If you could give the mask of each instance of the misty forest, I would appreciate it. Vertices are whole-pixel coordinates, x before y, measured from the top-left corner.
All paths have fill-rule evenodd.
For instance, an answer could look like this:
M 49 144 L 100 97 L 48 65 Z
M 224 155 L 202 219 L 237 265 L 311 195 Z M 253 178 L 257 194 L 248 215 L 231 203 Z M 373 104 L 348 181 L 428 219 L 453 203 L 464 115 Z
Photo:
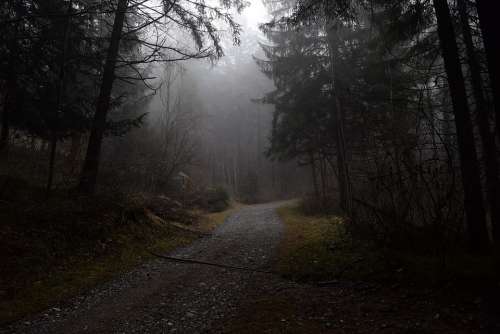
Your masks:
M 0 333 L 500 333 L 500 38 L 495 27 L 495 0 L 4 0 L 0 2 Z

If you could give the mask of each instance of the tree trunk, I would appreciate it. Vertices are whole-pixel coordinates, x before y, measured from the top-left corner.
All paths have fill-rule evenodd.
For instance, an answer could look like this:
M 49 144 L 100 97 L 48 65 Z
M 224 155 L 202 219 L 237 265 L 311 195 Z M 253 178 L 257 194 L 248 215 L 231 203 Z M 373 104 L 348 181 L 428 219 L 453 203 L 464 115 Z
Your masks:
M 341 208 L 349 215 L 351 214 L 352 202 L 351 198 L 349 174 L 349 168 L 347 163 L 346 154 L 344 130 L 344 122 L 342 109 L 342 105 L 340 99 L 336 80 L 335 67 L 335 37 L 333 34 L 332 29 L 327 29 L 330 58 L 330 69 L 332 90 L 335 101 L 335 109 L 333 114 L 335 125 L 335 135 L 337 147 L 338 182 L 339 180 L 340 196 Z
M 315 162 L 314 153 L 312 153 L 310 154 L 311 164 L 312 177 L 313 181 L 315 198 L 318 199 L 320 198 L 320 194 L 317 179 L 316 166 Z
M 13 69 L 10 69 L 7 80 L 3 104 L 2 113 L 2 117 L 1 122 L 2 122 L 0 138 L 0 153 L 4 153 L 7 154 L 9 144 L 10 128 L 10 115 L 15 106 L 17 102 L 17 82 L 15 74 L 13 73 Z
M 498 2 L 493 0 L 476 0 L 477 12 L 478 12 L 480 28 L 482 35 L 488 66 L 488 71 L 491 84 L 496 121 L 496 132 L 499 139 L 500 139 L 500 64 L 498 63 L 500 58 L 500 44 L 498 36 L 497 19 L 498 21 L 498 9 L 497 11 Z
M 483 157 L 486 173 L 486 192 L 489 205 L 493 235 L 495 243 L 500 243 L 500 185 L 498 175 L 498 166 L 496 146 L 494 135 L 490 131 L 489 113 L 485 99 L 482 84 L 481 71 L 474 47 L 467 11 L 467 5 L 465 0 L 458 0 L 458 8 L 462 25 L 464 42 L 466 47 L 468 62 L 471 74 L 471 82 L 473 90 L 474 99 L 476 103 L 476 111 L 483 148 Z
M 77 168 L 78 156 L 79 158 L 81 143 L 82 145 L 82 134 L 77 132 L 76 132 L 72 134 L 71 140 L 71 144 L 69 153 L 67 163 L 69 167 L 71 174 L 73 174 Z
M 50 142 L 50 150 L 49 165 L 48 178 L 46 188 L 46 193 L 48 197 L 52 188 L 53 182 L 54 169 L 55 163 L 55 159 L 57 144 L 57 136 L 53 135 Z
M 454 113 L 461 170 L 464 193 L 464 205 L 467 221 L 467 232 L 471 251 L 478 252 L 488 248 L 489 241 L 484 210 L 477 154 L 474 140 L 472 122 L 470 117 L 466 91 L 454 31 L 447 0 L 433 0 L 437 20 L 438 32 L 449 88 Z
M 82 193 L 92 194 L 95 190 L 97 179 L 103 137 L 106 125 L 106 119 L 109 108 L 113 84 L 115 77 L 115 67 L 118 54 L 122 31 L 124 23 L 128 0 L 118 0 L 118 4 L 114 20 L 110 43 L 106 59 L 102 81 L 95 114 L 89 139 L 87 151 L 80 180 L 79 189 Z
M 8 87 L 6 93 L 5 93 L 3 106 L 2 111 L 2 124 L 0 138 L 0 152 L 6 152 L 8 147 L 9 133 L 9 94 L 10 96 Z
M 59 111 L 64 95 L 64 89 L 65 85 L 64 81 L 65 77 L 65 71 L 66 55 L 69 42 L 71 23 L 71 13 L 73 4 L 72 0 L 68 2 L 67 14 L 65 28 L 62 51 L 60 59 L 60 65 L 58 78 L 57 85 L 57 94 L 55 108 L 56 114 L 57 115 Z M 50 151 L 49 164 L 48 178 L 46 188 L 46 193 L 48 197 L 52 188 L 54 171 L 56 153 L 58 137 L 58 123 L 57 116 L 55 118 L 54 130 L 52 129 L 51 139 L 50 143 L 51 147 Z

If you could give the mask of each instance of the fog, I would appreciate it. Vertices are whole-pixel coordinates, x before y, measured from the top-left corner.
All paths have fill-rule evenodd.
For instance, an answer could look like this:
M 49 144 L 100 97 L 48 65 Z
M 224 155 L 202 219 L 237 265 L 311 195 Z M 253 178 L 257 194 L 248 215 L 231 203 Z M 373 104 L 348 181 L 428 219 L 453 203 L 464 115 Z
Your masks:
M 156 63 L 144 68 L 144 73 L 153 79 L 148 80 L 144 92 L 147 97 L 147 104 L 139 107 L 140 113 L 146 113 L 144 129 L 135 130 L 146 136 L 154 134 L 158 137 L 147 144 L 153 146 L 153 151 L 163 151 L 161 159 L 165 159 L 169 178 L 180 172 L 189 174 L 197 184 L 205 186 L 223 186 L 235 197 L 248 202 L 257 202 L 296 196 L 311 188 L 307 184 L 309 175 L 293 162 L 273 161 L 265 155 L 270 143 L 273 106 L 262 101 L 265 95 L 275 89 L 272 79 L 261 72 L 254 58 L 264 57 L 259 43 L 265 43 L 266 39 L 259 26 L 269 20 L 270 16 L 261 1 L 253 1 L 240 13 L 235 13 L 235 20 L 242 25 L 238 43 L 234 43 L 233 38 L 224 33 L 221 42 L 225 55 L 219 59 L 187 60 L 176 63 Z M 113 152 L 125 150 L 121 148 L 110 148 L 109 165 L 115 164 L 118 159 Z M 186 37 L 182 31 L 168 31 L 168 37 L 174 36 L 178 40 Z M 134 137 L 138 135 L 132 132 L 129 136 Z M 145 151 L 141 150 L 138 154 L 143 155 Z M 156 174 L 151 169 L 148 174 Z

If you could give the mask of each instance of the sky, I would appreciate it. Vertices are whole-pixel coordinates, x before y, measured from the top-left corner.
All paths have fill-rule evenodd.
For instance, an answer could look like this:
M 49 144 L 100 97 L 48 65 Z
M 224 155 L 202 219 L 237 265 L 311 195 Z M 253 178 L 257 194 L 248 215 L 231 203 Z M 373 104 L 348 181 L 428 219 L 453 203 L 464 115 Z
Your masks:
M 258 29 L 258 25 L 262 23 L 266 22 L 269 17 L 268 13 L 261 0 L 250 0 L 250 6 L 245 9 L 242 15 L 244 19 L 247 26 L 252 29 Z

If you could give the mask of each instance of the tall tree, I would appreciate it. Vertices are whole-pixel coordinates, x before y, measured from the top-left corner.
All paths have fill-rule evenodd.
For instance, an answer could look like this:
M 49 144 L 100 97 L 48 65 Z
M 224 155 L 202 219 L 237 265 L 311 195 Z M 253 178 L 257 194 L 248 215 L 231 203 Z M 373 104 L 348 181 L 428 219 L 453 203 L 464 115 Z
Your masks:
M 467 225 L 470 247 L 472 251 L 480 251 L 486 249 L 489 243 L 480 178 L 480 174 L 473 132 L 473 128 L 468 105 L 467 96 L 454 29 L 447 0 L 433 0 L 438 28 L 438 32 L 453 108 L 457 133 L 458 148 L 460 157 L 462 178 L 464 190 L 464 202 L 467 219 Z
M 483 42 L 485 49 L 488 66 L 488 71 L 491 84 L 496 121 L 496 129 L 497 135 L 500 139 L 500 66 L 499 62 L 500 56 L 500 43 L 498 35 L 498 14 L 498 3 L 490 0 L 476 0 L 477 11 L 479 18 L 479 23 L 482 35 Z M 499 233 L 495 233 L 499 239 L 498 234 Z
M 335 108 L 332 109 L 333 120 L 335 124 L 335 130 L 338 177 L 340 193 L 341 208 L 349 215 L 351 215 L 352 207 L 352 203 L 351 184 L 349 175 L 350 173 L 347 160 L 345 132 L 343 107 L 341 102 L 336 71 L 337 46 L 338 42 L 336 27 L 331 23 L 330 26 L 326 28 L 327 36 L 327 40 L 330 62 L 331 88 L 335 103 Z
M 112 88 L 115 77 L 115 68 L 118 55 L 122 31 L 124 23 L 128 0 L 119 0 L 118 2 L 111 35 L 110 43 L 106 58 L 100 91 L 97 101 L 97 105 L 93 123 L 89 139 L 88 147 L 82 171 L 79 188 L 83 193 L 93 193 L 97 179 L 98 169 L 102 143 L 103 138 L 106 125 L 106 119 L 109 108 Z
M 489 206 L 494 239 L 496 243 L 500 243 L 500 181 L 498 175 L 498 170 L 497 151 L 494 134 L 491 133 L 489 112 L 483 89 L 483 82 L 481 74 L 481 69 L 476 51 L 474 45 L 469 19 L 467 4 L 466 0 L 457 0 L 458 8 L 462 29 L 463 38 L 466 49 L 468 63 L 470 71 L 472 91 L 476 106 L 476 112 L 483 149 L 483 157 L 486 175 L 486 193 Z

